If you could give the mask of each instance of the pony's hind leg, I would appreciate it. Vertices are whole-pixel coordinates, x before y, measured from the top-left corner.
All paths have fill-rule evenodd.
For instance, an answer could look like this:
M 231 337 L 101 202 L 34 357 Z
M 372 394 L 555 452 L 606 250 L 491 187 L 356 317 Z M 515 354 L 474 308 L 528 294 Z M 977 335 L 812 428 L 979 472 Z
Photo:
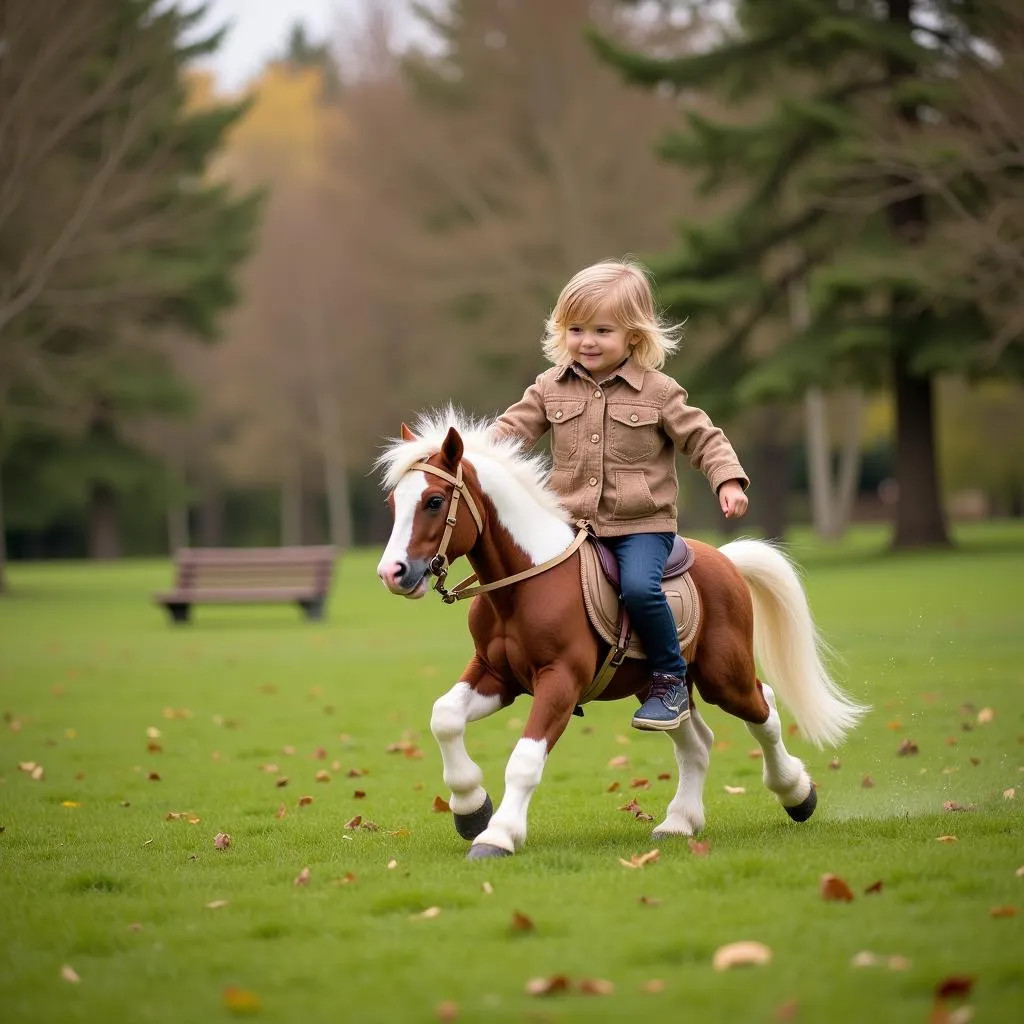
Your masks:
M 799 759 L 789 753 L 782 740 L 781 722 L 774 693 L 770 685 L 759 683 L 770 710 L 767 720 L 761 724 L 747 723 L 748 729 L 760 745 L 763 752 L 763 780 L 766 787 L 774 793 L 790 817 L 799 822 L 807 820 L 812 814 L 816 806 L 816 792 L 804 765 Z
M 450 806 L 453 812 L 456 829 L 463 838 L 472 840 L 486 828 L 493 810 L 491 801 L 482 784 L 483 776 L 482 770 L 468 755 L 464 742 L 466 723 L 487 717 L 502 706 L 501 692 L 484 692 L 465 681 L 460 681 L 434 703 L 430 726 L 441 752 L 444 782 L 451 789 Z
M 676 835 L 691 836 L 702 830 L 705 822 L 703 793 L 712 744 L 714 739 L 712 731 L 703 719 L 695 705 L 691 705 L 691 716 L 668 734 L 673 742 L 678 772 L 678 783 L 676 792 L 667 809 L 666 818 L 653 830 L 653 836 L 658 838 Z

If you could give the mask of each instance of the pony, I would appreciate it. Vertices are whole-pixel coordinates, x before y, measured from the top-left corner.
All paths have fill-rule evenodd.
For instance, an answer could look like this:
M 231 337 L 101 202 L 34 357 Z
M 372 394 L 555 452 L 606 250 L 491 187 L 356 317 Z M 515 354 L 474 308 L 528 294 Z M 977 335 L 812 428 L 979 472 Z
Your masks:
M 431 580 L 446 602 L 472 597 L 468 620 L 475 652 L 457 682 L 434 703 L 429 726 L 439 746 L 456 830 L 470 845 L 468 859 L 511 856 L 525 844 L 529 803 L 555 745 L 608 658 L 609 646 L 589 620 L 581 578 L 580 545 L 593 542 L 582 524 L 572 524 L 558 497 L 546 486 L 547 462 L 512 438 L 492 437 L 489 421 L 473 419 L 451 408 L 424 415 L 389 442 L 376 462 L 393 516 L 393 529 L 376 570 L 389 592 L 413 600 L 427 595 Z M 685 651 L 689 663 L 688 684 L 703 700 L 742 720 L 763 751 L 763 783 L 795 822 L 807 821 L 816 809 L 817 793 L 805 765 L 784 746 L 777 694 L 805 736 L 819 747 L 839 744 L 866 711 L 833 681 L 825 664 L 826 647 L 816 627 L 795 565 L 776 547 L 760 540 L 735 540 L 718 547 L 688 539 L 694 555 L 689 574 L 699 596 L 700 622 Z M 703 792 L 714 735 L 692 699 L 690 717 L 669 733 L 678 769 L 678 786 L 653 837 L 693 836 L 705 826 Z M 529 715 L 505 767 L 505 791 L 496 811 L 465 745 L 466 726 L 507 707 L 524 693 L 533 696 Z M 598 699 L 646 698 L 650 680 L 645 661 L 636 658 L 618 663 Z M 449 563 L 464 555 L 475 574 L 449 591 L 445 585 Z M 755 661 L 772 684 L 758 678 Z

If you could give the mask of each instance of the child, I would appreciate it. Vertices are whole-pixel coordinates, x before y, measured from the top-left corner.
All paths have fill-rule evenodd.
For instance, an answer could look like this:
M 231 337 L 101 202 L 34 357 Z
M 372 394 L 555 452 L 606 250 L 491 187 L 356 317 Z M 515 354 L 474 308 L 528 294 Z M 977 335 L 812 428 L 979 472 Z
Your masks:
M 658 371 L 679 342 L 658 320 L 648 278 L 638 265 L 628 260 L 600 262 L 577 273 L 562 291 L 547 322 L 542 351 L 555 366 L 539 375 L 523 396 L 496 421 L 494 434 L 519 436 L 532 445 L 550 428 L 553 466 L 549 481 L 575 519 L 588 519 L 595 533 L 613 550 L 619 563 L 622 595 L 653 672 L 649 696 L 631 720 L 633 728 L 670 731 L 690 715 L 685 663 L 679 648 L 674 619 L 659 583 L 677 531 L 676 448 L 705 474 L 727 518 L 745 515 L 747 478 L 728 439 L 701 410 L 687 404 L 687 393 L 674 379 Z

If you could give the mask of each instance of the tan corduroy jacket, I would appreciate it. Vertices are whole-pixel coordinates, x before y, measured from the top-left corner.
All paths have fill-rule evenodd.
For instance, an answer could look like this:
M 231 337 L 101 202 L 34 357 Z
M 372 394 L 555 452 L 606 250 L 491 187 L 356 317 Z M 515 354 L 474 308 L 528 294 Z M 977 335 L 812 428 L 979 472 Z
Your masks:
M 548 429 L 552 430 L 551 448 L 553 465 L 550 483 L 574 518 L 589 520 L 598 536 L 617 536 L 635 533 L 677 531 L 678 482 L 675 463 L 676 448 L 707 478 L 713 490 L 735 478 L 746 488 L 749 481 L 729 441 L 703 411 L 687 404 L 687 393 L 674 379 L 657 371 L 645 371 L 631 358 L 599 383 L 577 364 L 554 367 L 540 374 L 524 395 L 495 422 L 494 434 L 514 433 L 533 445 Z

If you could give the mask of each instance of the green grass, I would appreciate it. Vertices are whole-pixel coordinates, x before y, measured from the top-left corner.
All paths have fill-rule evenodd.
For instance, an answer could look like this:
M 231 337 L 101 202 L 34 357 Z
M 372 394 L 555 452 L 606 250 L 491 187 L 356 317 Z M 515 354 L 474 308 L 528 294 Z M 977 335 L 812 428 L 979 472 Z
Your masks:
M 1024 527 L 1007 525 L 966 530 L 956 554 L 882 557 L 883 535 L 862 530 L 839 550 L 796 542 L 816 616 L 844 660 L 839 675 L 875 709 L 837 755 L 788 740 L 819 782 L 819 812 L 804 826 L 790 822 L 764 787 L 746 728 L 712 709 L 706 714 L 717 735 L 706 791 L 708 857 L 694 857 L 685 843 L 661 843 L 661 860 L 641 870 L 625 870 L 618 860 L 650 849 L 649 826 L 616 809 L 634 795 L 659 820 L 675 784 L 656 777 L 675 769 L 668 740 L 630 731 L 631 702 L 591 706 L 556 748 L 534 800 L 526 850 L 505 862 L 468 863 L 449 816 L 432 812 L 434 795 L 446 795 L 428 723 L 431 702 L 457 679 L 469 651 L 463 608 L 387 596 L 372 574 L 378 551 L 356 552 L 342 564 L 327 624 L 306 625 L 292 608 L 199 608 L 193 626 L 172 629 L 148 596 L 170 578 L 167 564 L 14 566 L 14 594 L 0 609 L 0 902 L 0 1014 L 4 1021 L 207 1021 L 229 1018 L 222 992 L 232 985 L 256 994 L 265 1021 L 429 1021 L 442 1000 L 456 1001 L 466 1021 L 772 1021 L 779 1006 L 795 999 L 803 1021 L 926 1021 L 936 984 L 951 974 L 972 974 L 977 1021 L 1024 1020 L 1023 917 L 992 918 L 992 907 L 1022 905 L 1024 774 Z M 470 728 L 468 745 L 496 799 L 525 704 Z M 614 995 L 532 998 L 523 991 L 528 978 L 555 974 L 610 980 Z M 758 939 L 774 951 L 769 966 L 715 973 L 710 961 L 717 946 L 739 939 Z M 823 902 L 818 881 L 825 871 L 842 875 L 857 895 L 850 904 Z M 850 959 L 861 950 L 907 958 L 909 969 L 853 968 Z M 415 731 L 422 760 L 385 752 L 407 730 Z M 376 833 L 342 827 L 356 813 L 380 825 Z M 535 922 L 533 932 L 514 932 L 509 922 L 517 909 Z M 44 765 L 42 782 L 17 768 L 25 760 Z M 164 819 L 170 811 L 193 811 L 200 823 Z M 148 751 L 148 727 L 160 729 L 160 752 Z M 266 763 L 276 763 L 289 785 L 278 789 Z M 632 777 L 650 778 L 651 790 L 628 792 Z M 896 756 L 907 737 L 919 745 L 917 756 Z M 234 837 L 229 850 L 213 848 L 220 830 Z M 641 990 L 649 979 L 665 980 L 660 995 Z M 75 968 L 80 984 L 60 979 L 63 964 Z M 433 905 L 442 909 L 433 920 L 413 917 Z M 946 800 L 972 808 L 949 814 Z M 629 768 L 607 767 L 623 753 Z M 309 885 L 293 884 L 308 865 Z

